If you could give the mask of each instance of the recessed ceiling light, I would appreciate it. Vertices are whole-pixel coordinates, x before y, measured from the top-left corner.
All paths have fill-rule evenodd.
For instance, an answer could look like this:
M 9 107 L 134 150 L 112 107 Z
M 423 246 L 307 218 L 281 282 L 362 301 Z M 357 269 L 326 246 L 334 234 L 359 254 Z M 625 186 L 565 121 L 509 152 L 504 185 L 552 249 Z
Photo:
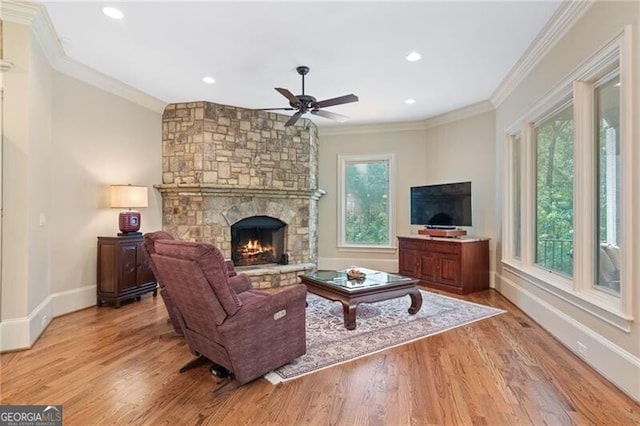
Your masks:
M 411 98 L 407 99 L 404 102 L 407 104 L 414 104 L 416 102 L 415 99 Z
M 214 78 L 210 76 L 207 76 L 202 79 L 205 83 L 210 84 L 216 83 Z
M 417 61 L 421 59 L 421 55 L 419 53 L 415 52 L 412 52 L 406 56 L 406 59 L 411 62 L 413 62 Z
M 124 15 L 123 14 L 119 9 L 112 7 L 104 7 L 102 10 L 105 15 L 113 19 L 122 19 Z

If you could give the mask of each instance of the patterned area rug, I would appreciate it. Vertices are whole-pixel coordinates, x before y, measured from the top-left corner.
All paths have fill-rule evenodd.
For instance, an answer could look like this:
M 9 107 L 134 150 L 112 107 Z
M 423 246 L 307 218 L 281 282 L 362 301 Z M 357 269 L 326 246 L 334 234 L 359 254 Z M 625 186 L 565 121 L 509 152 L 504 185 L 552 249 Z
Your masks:
M 410 315 L 407 311 L 411 303 L 409 296 L 371 304 L 360 304 L 357 309 L 356 330 L 347 330 L 343 324 L 342 304 L 311 294 L 307 296 L 308 305 L 306 315 L 307 353 L 288 364 L 267 374 L 265 378 L 274 384 L 291 380 L 313 372 L 404 344 L 499 314 L 505 311 L 482 305 L 471 303 L 421 290 L 423 301 L 421 309 L 416 315 Z

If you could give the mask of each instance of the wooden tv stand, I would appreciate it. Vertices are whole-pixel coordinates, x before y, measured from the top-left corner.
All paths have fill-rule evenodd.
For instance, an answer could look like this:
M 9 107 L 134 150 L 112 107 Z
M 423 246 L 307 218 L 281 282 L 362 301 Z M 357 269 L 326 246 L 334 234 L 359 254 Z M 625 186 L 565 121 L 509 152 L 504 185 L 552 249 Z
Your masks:
M 420 284 L 433 288 L 460 294 L 466 294 L 487 289 L 489 288 L 489 239 L 453 238 L 437 238 L 428 236 L 417 235 L 413 236 L 399 236 L 399 274 L 420 280 Z

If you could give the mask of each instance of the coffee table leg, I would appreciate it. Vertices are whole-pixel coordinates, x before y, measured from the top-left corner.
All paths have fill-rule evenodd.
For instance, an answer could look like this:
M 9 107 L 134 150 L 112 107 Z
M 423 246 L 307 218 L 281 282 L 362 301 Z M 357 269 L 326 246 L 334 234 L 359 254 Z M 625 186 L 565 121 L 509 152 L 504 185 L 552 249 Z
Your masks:
M 422 296 L 419 290 L 417 289 L 413 289 L 410 293 L 411 300 L 412 302 L 410 307 L 407 311 L 411 314 L 416 314 L 420 309 L 422 305 Z
M 342 302 L 343 307 L 344 323 L 345 329 L 352 330 L 356 328 L 356 312 L 357 304 L 351 304 Z

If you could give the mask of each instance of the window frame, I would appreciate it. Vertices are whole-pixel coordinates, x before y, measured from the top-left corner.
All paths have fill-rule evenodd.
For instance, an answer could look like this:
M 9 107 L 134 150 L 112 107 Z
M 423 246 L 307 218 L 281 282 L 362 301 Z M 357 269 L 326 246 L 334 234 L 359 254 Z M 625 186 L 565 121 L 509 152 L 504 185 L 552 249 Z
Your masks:
M 522 221 L 524 216 L 522 200 L 523 198 L 523 161 L 524 157 L 523 153 L 524 147 L 522 133 L 520 129 L 516 130 L 512 129 L 504 133 L 504 138 L 505 166 L 504 164 L 505 175 L 503 189 L 504 196 L 502 214 L 503 218 L 509 218 L 503 221 L 503 232 L 505 236 L 505 240 L 503 246 L 503 258 L 508 258 L 517 265 L 521 264 L 523 246 L 522 243 Z M 513 160 L 515 156 L 515 148 L 518 144 L 520 153 L 519 158 L 520 162 L 517 169 L 519 173 L 519 189 L 516 180 L 516 168 Z M 516 225 L 513 219 L 518 211 L 516 207 L 516 202 L 520 203 L 520 218 L 519 222 L 520 226 L 520 230 L 516 230 Z M 520 231 L 519 246 L 519 255 L 516 250 L 516 233 Z
M 628 88 L 620 92 L 621 218 L 622 236 L 631 235 L 634 223 L 633 206 L 637 196 L 633 192 L 633 154 L 631 90 L 632 74 L 631 30 L 629 25 L 555 87 L 516 122 L 504 131 L 504 187 L 503 214 L 513 214 L 513 150 L 510 145 L 517 134 L 521 134 L 521 207 L 522 211 L 521 230 L 521 259 L 515 257 L 513 244 L 514 232 L 511 216 L 504 216 L 502 227 L 504 239 L 502 263 L 505 269 L 513 274 L 624 331 L 630 332 L 632 321 L 632 294 L 633 260 L 639 253 L 634 253 L 631 238 L 623 238 L 621 244 L 621 263 L 620 292 L 616 295 L 597 287 L 594 264 L 596 260 L 596 204 L 597 166 L 595 157 L 594 120 L 594 87 L 613 67 L 618 69 L 621 85 Z M 546 271 L 535 265 L 535 125 L 556 111 L 573 98 L 574 117 L 574 278 L 565 277 Z
M 338 154 L 338 191 L 337 208 L 338 226 L 337 247 L 339 251 L 386 252 L 395 252 L 396 248 L 395 229 L 395 154 L 371 154 L 349 155 Z M 386 161 L 388 165 L 388 226 L 387 231 L 388 239 L 387 244 L 376 245 L 372 244 L 355 244 L 346 242 L 346 173 L 347 165 L 353 163 L 359 163 L 372 162 L 374 161 Z

